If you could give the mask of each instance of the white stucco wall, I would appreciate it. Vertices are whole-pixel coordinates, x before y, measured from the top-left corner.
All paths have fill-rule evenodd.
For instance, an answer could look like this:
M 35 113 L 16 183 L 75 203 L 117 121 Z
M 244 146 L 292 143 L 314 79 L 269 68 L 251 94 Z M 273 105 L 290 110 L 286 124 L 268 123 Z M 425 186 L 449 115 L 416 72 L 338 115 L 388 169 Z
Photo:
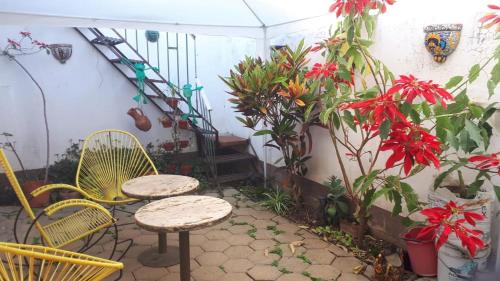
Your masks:
M 73 55 L 65 64 L 61 64 L 50 55 L 43 53 L 18 58 L 29 69 L 45 91 L 47 99 L 48 116 L 51 140 L 51 161 L 55 160 L 55 154 L 63 153 L 70 140 L 82 139 L 95 130 L 111 128 L 122 129 L 131 132 L 139 138 L 143 144 L 171 139 L 171 131 L 162 127 L 157 120 L 161 113 L 151 104 L 144 105 L 144 111 L 154 125 L 150 131 L 143 132 L 135 128 L 132 118 L 126 114 L 129 108 L 135 106 L 132 96 L 136 94 L 136 89 L 108 62 L 72 28 L 41 28 L 15 26 L 11 27 L 0 27 L 0 47 L 6 46 L 7 38 L 17 38 L 19 31 L 26 30 L 31 31 L 34 38 L 47 43 L 73 43 Z M 41 98 L 37 88 L 14 62 L 9 61 L 6 57 L 0 55 L 0 132 L 9 132 L 15 135 L 16 145 L 27 168 L 43 168 L 45 156 L 45 135 L 43 123 Z M 193 138 L 192 145 L 187 151 L 196 149 L 195 141 L 191 132 L 184 132 L 183 138 Z

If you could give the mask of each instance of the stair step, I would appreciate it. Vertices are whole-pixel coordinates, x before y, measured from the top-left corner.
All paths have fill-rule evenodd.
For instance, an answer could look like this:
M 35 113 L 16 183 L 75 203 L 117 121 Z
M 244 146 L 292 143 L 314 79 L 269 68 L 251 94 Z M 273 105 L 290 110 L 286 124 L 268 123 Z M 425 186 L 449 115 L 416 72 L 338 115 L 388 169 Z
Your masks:
M 222 135 L 224 136 L 219 136 L 219 142 L 218 147 L 221 148 L 230 147 L 234 146 L 247 145 L 248 144 L 248 140 L 243 138 L 231 135 Z
M 235 153 L 233 154 L 219 155 L 215 156 L 215 163 L 219 164 L 222 163 L 227 163 L 239 161 L 254 159 L 252 158 L 256 157 L 252 155 L 247 153 Z
M 141 60 L 129 59 L 125 59 L 128 61 L 134 64 L 137 63 L 146 63 L 145 61 Z M 109 61 L 113 63 L 118 63 L 122 64 L 122 59 L 116 58 L 118 59 L 110 59 Z
M 154 79 L 146 78 L 146 80 L 145 78 L 146 82 L 159 83 L 166 83 L 166 81 L 159 79 Z M 137 81 L 137 78 L 135 77 L 129 77 L 127 78 L 133 81 Z
M 104 36 L 100 36 L 90 41 L 93 42 L 91 43 L 102 45 L 110 45 L 112 46 L 126 42 L 124 40 L 120 38 L 116 38 Z
M 247 179 L 250 175 L 248 172 L 242 172 L 240 173 L 236 173 L 223 175 L 219 175 L 217 178 L 218 182 L 221 183 L 226 183 L 230 182 L 239 181 Z

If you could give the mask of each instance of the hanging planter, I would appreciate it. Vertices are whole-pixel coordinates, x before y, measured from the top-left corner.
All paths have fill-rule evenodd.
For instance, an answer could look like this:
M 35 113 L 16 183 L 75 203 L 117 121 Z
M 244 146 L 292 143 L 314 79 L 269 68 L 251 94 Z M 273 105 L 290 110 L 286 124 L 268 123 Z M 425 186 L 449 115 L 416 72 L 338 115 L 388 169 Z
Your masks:
M 182 164 L 180 167 L 180 172 L 181 174 L 186 176 L 191 174 L 193 169 L 193 165 L 189 164 Z
M 133 118 L 135 122 L 135 126 L 140 130 L 144 131 L 148 131 L 151 129 L 152 125 L 149 119 L 143 112 L 141 109 L 136 107 L 137 108 L 130 108 L 127 113 L 129 115 Z
M 180 142 L 180 148 L 185 148 L 189 146 L 189 141 L 187 140 L 183 140 L 181 141 Z
M 175 147 L 175 144 L 172 142 L 167 142 L 163 144 L 163 148 L 167 151 L 173 151 Z
M 160 122 L 164 128 L 171 128 L 173 124 L 172 120 L 171 120 L 168 118 L 164 117 L 159 119 Z
M 146 38 L 149 42 L 154 43 L 155 43 L 159 40 L 160 34 L 158 31 L 147 30 L 145 33 Z
M 454 52 L 454 51 L 458 45 L 461 36 L 462 24 L 436 24 L 434 25 L 430 25 L 424 28 L 424 32 L 426 33 L 425 40 L 425 47 L 433 56 L 434 61 L 440 63 L 444 63 L 449 55 Z
M 165 100 L 166 102 L 171 108 L 176 109 L 178 106 L 178 102 L 180 101 L 176 98 L 166 98 Z
M 165 169 L 165 173 L 170 174 L 176 174 L 177 172 L 177 165 L 175 164 L 168 164 Z
M 54 58 L 57 60 L 62 64 L 63 64 L 71 57 L 72 53 L 72 45 L 70 44 L 52 44 L 48 46 Z

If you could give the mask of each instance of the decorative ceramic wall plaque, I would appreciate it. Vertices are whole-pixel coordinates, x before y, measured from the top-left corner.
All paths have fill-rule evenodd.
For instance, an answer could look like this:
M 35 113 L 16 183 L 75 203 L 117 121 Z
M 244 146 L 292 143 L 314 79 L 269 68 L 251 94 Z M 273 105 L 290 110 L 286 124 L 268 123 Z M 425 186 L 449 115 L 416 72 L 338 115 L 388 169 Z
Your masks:
M 441 63 L 445 62 L 447 58 L 456 48 L 459 42 L 462 28 L 462 24 L 437 24 L 435 25 L 430 25 L 424 28 L 424 32 L 426 33 L 425 40 L 425 45 L 427 50 L 433 55 L 434 61 Z

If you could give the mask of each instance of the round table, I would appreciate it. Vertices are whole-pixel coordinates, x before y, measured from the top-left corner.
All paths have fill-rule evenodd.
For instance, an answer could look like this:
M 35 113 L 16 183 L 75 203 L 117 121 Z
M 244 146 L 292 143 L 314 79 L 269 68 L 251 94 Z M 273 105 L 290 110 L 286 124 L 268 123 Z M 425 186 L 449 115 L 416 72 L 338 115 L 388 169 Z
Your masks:
M 190 258 L 189 231 L 195 230 L 214 225 L 223 221 L 230 217 L 232 210 L 232 206 L 226 201 L 215 197 L 191 195 L 193 196 L 178 196 L 155 201 L 140 208 L 135 215 L 135 221 L 141 227 L 147 230 L 158 232 L 179 232 L 180 272 L 181 281 L 190 281 Z
M 178 175 L 150 175 L 133 179 L 126 182 L 122 185 L 122 193 L 130 197 L 145 200 L 156 200 L 190 193 L 194 191 L 198 188 L 199 184 L 198 180 L 190 177 Z M 179 264 L 180 259 L 178 247 L 174 246 L 167 246 L 167 239 L 166 232 L 163 231 L 151 230 L 158 233 L 158 248 L 154 248 L 146 250 L 138 256 L 138 260 L 145 266 L 152 267 L 164 267 Z

